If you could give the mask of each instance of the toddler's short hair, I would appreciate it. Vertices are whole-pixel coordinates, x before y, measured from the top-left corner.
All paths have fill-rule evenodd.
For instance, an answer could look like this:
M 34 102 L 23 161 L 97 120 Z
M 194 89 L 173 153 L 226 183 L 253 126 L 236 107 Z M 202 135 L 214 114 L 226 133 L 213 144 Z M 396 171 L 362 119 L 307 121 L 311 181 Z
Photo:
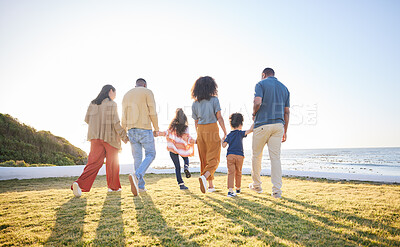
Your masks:
M 230 119 L 230 124 L 232 128 L 236 128 L 240 126 L 241 125 L 243 125 L 243 115 L 240 113 L 235 113 L 231 114 L 231 115 L 229 119 Z

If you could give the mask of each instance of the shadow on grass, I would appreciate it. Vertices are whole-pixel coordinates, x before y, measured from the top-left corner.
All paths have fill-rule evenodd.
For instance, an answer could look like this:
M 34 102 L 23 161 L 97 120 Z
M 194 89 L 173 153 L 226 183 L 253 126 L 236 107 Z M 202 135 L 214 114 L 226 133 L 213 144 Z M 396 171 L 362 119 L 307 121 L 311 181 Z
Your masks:
M 93 243 L 96 246 L 125 246 L 125 240 L 124 227 L 122 215 L 123 213 L 121 207 L 121 192 L 108 192 L 102 208 L 101 215 L 99 220 L 99 224 L 96 231 L 96 237 Z
M 333 231 L 324 225 L 319 223 L 310 215 L 305 214 L 306 218 L 310 217 L 310 220 L 305 219 L 287 212 L 268 207 L 260 203 L 242 198 L 235 198 L 227 200 L 220 200 L 214 197 L 208 196 L 202 198 L 195 194 L 187 192 L 194 198 L 202 202 L 206 205 L 212 208 L 221 215 L 230 220 L 233 224 L 238 224 L 242 226 L 242 230 L 239 234 L 246 237 L 250 237 L 254 236 L 261 241 L 269 245 L 294 245 L 296 244 L 310 246 L 308 245 L 319 246 L 356 246 L 360 244 L 371 245 L 376 245 L 383 244 L 367 239 L 362 239 L 355 236 L 350 239 L 348 235 Z M 268 199 L 260 197 L 260 199 L 267 201 Z M 383 242 L 383 239 L 378 240 Z
M 51 236 L 47 240 L 44 245 L 47 246 L 58 246 L 65 245 L 72 246 L 83 245 L 83 239 L 82 241 L 83 234 L 84 218 L 86 214 L 87 198 L 76 198 L 74 197 L 57 209 L 56 217 L 56 221 L 52 231 Z
M 164 219 L 160 210 L 155 206 L 153 201 L 151 197 L 146 193 L 141 193 L 141 195 L 133 198 L 137 215 L 137 222 L 140 230 L 143 234 L 158 240 L 160 245 L 165 246 L 199 246 L 196 242 L 190 241 L 182 236 L 172 227 L 168 226 L 167 222 Z
M 279 201 L 274 201 L 274 203 L 280 206 L 295 210 L 304 214 L 308 217 L 312 218 L 325 224 L 333 227 L 350 228 L 350 227 L 333 221 L 329 218 L 334 218 L 342 220 L 347 222 L 352 225 L 356 224 L 364 227 L 366 226 L 372 229 L 378 229 L 385 232 L 385 236 L 389 234 L 393 236 L 400 236 L 400 229 L 393 227 L 387 225 L 379 221 L 376 221 L 360 217 L 353 214 L 350 214 L 338 211 L 337 210 L 333 211 L 326 210 L 325 208 L 317 206 L 307 203 L 288 198 L 283 199 L 293 204 L 298 205 L 298 207 L 291 206 L 283 204 Z M 385 237 L 380 236 L 373 232 L 369 229 L 364 230 L 358 229 L 354 230 L 359 236 L 352 234 L 346 237 L 363 245 L 376 245 L 378 241 L 378 243 L 384 243 L 390 246 L 400 246 L 400 241 L 390 240 Z M 300 208 L 305 208 L 324 215 L 326 216 L 323 216 L 305 210 Z M 365 237 L 372 240 L 367 240 L 360 237 L 360 236 Z M 254 197 L 261 198 L 257 196 L 253 195 Z
M 69 189 L 73 182 L 79 178 L 77 177 L 53 177 L 49 178 L 45 178 L 25 179 L 20 180 L 16 179 L 8 180 L 0 180 L 0 193 L 13 192 L 35 191 L 54 190 L 58 190 Z M 95 180 L 91 188 L 107 188 L 106 177 L 105 175 L 98 175 Z M 128 181 L 127 175 L 120 175 L 121 181 Z

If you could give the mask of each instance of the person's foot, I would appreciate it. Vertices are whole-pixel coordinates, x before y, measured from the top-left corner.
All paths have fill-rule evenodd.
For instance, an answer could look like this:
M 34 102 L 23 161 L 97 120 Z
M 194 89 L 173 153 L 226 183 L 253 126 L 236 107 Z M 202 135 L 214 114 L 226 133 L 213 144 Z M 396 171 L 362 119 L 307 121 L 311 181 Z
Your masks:
M 236 189 L 236 194 L 240 194 L 241 193 L 241 189 Z
M 186 176 L 186 178 L 190 178 L 191 176 L 191 174 L 189 170 L 188 169 L 184 169 L 184 172 Z
M 233 192 L 228 192 L 227 196 L 230 197 L 236 197 L 237 195 Z
M 187 190 L 188 188 L 188 187 L 184 185 L 186 184 L 180 184 L 179 186 L 181 190 Z
M 119 192 L 123 189 L 119 188 L 118 190 L 113 190 L 110 188 L 108 188 L 108 192 Z
M 208 188 L 208 192 L 210 192 L 211 193 L 216 191 L 215 187 L 211 188 Z
M 78 183 L 76 182 L 74 182 L 72 186 L 73 188 L 73 193 L 75 197 L 79 198 L 82 194 L 82 192 L 80 188 Z
M 281 199 L 282 197 L 280 193 L 274 192 L 276 193 L 272 193 L 271 196 L 274 198 Z
M 199 177 L 200 187 L 200 189 L 202 193 L 206 193 L 207 184 L 207 180 L 204 175 L 203 175 Z
M 148 190 L 144 188 L 144 189 L 139 188 L 139 193 L 142 193 L 147 191 Z
M 262 193 L 263 191 L 261 187 L 259 186 L 254 186 L 252 182 L 250 185 L 249 183 L 249 188 L 254 191 L 258 193 Z
M 139 195 L 138 194 L 138 180 L 136 176 L 136 175 L 129 174 L 129 179 L 131 187 L 132 194 L 135 196 Z

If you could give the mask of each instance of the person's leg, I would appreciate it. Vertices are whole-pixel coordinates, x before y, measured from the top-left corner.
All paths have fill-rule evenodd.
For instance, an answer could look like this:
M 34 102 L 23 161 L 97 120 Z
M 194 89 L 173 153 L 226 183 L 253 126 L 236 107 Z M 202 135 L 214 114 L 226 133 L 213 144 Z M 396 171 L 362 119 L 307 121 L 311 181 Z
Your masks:
M 182 158 L 184 162 L 184 168 L 186 171 L 189 167 L 189 158 L 187 157 L 182 157 Z
M 101 145 L 101 140 L 100 140 L 95 139 L 91 140 L 91 149 L 88 157 L 88 161 L 85 167 L 83 172 L 80 176 L 76 181 L 83 192 L 89 192 L 97 175 L 99 170 L 102 166 L 104 162 L 105 154 L 105 150 L 102 144 Z M 72 190 L 72 185 L 71 188 Z
M 220 160 L 221 144 L 221 140 L 219 136 L 219 131 L 217 123 L 213 123 L 215 124 L 211 124 L 207 125 L 206 143 L 207 147 L 206 149 L 207 151 L 206 165 L 204 171 L 208 171 L 211 175 L 206 178 L 209 182 L 210 186 L 210 188 L 213 188 L 212 180 L 214 180 L 214 174 L 219 165 Z
M 253 186 L 256 187 L 261 188 L 261 183 L 262 185 L 261 178 L 260 174 L 261 172 L 261 165 L 263 149 L 266 143 L 267 138 L 266 133 L 267 133 L 265 125 L 254 129 L 253 133 L 252 146 L 252 169 L 251 173 L 253 181 Z
M 170 156 L 173 162 L 175 167 L 175 171 L 176 177 L 178 184 L 182 184 L 184 183 L 182 179 L 181 172 L 181 168 L 179 159 L 179 155 L 174 153 L 170 152 Z
M 227 166 L 228 170 L 227 187 L 228 189 L 232 189 L 233 191 L 234 186 L 235 168 L 235 160 L 234 155 L 230 154 L 227 157 Z
M 156 154 L 154 137 L 152 131 L 150 130 L 140 130 L 140 142 L 142 145 L 145 151 L 145 158 L 140 165 L 136 171 L 136 175 L 139 181 L 138 185 L 139 189 L 145 189 L 145 183 L 144 176 L 147 170 L 155 158 Z
M 134 167 L 135 171 L 137 170 L 142 162 L 142 146 L 139 139 L 139 134 L 137 129 L 130 129 L 128 132 L 129 142 L 130 140 L 131 146 L 132 154 L 134 161 Z
M 242 169 L 243 164 L 244 160 L 244 157 L 239 155 L 236 156 L 235 169 L 235 181 L 236 189 L 240 189 L 241 187 Z
M 274 124 L 271 128 L 272 132 L 267 144 L 268 146 L 269 154 L 271 162 L 271 181 L 273 186 L 272 188 L 272 192 L 274 196 L 280 197 L 282 193 L 281 189 L 282 185 L 282 173 L 280 156 L 281 150 L 281 146 L 282 138 L 284 133 L 284 129 L 282 124 Z
M 108 189 L 109 188 L 113 190 L 119 190 L 121 187 L 119 175 L 120 168 L 119 164 L 118 153 L 118 149 L 105 142 L 103 142 L 106 152 L 106 173 Z
M 199 125 L 197 135 L 197 144 L 200 162 L 200 165 L 201 171 L 200 175 L 204 175 L 205 171 L 204 171 L 206 164 L 207 155 L 207 151 L 206 146 L 207 148 L 206 142 L 203 137 L 204 134 L 206 134 L 203 129 L 203 125 Z

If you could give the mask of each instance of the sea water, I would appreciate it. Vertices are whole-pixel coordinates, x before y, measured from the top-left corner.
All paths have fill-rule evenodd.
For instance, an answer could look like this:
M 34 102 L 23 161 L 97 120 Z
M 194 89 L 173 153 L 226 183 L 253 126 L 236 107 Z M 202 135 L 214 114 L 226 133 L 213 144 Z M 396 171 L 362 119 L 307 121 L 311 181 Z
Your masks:
M 281 153 L 282 170 L 326 172 L 333 173 L 344 173 L 374 175 L 400 176 L 400 148 L 345 148 L 341 149 L 283 149 Z M 157 157 L 150 167 L 158 169 L 173 168 L 173 164 L 164 146 L 157 149 Z M 270 168 L 270 163 L 267 146 L 265 147 L 262 160 L 262 169 L 266 169 Z M 245 158 L 243 167 L 247 168 L 251 168 L 251 149 L 245 150 Z M 199 167 L 200 165 L 197 150 L 195 156 L 190 158 L 190 167 Z M 220 167 L 226 167 L 226 149 L 222 149 Z

